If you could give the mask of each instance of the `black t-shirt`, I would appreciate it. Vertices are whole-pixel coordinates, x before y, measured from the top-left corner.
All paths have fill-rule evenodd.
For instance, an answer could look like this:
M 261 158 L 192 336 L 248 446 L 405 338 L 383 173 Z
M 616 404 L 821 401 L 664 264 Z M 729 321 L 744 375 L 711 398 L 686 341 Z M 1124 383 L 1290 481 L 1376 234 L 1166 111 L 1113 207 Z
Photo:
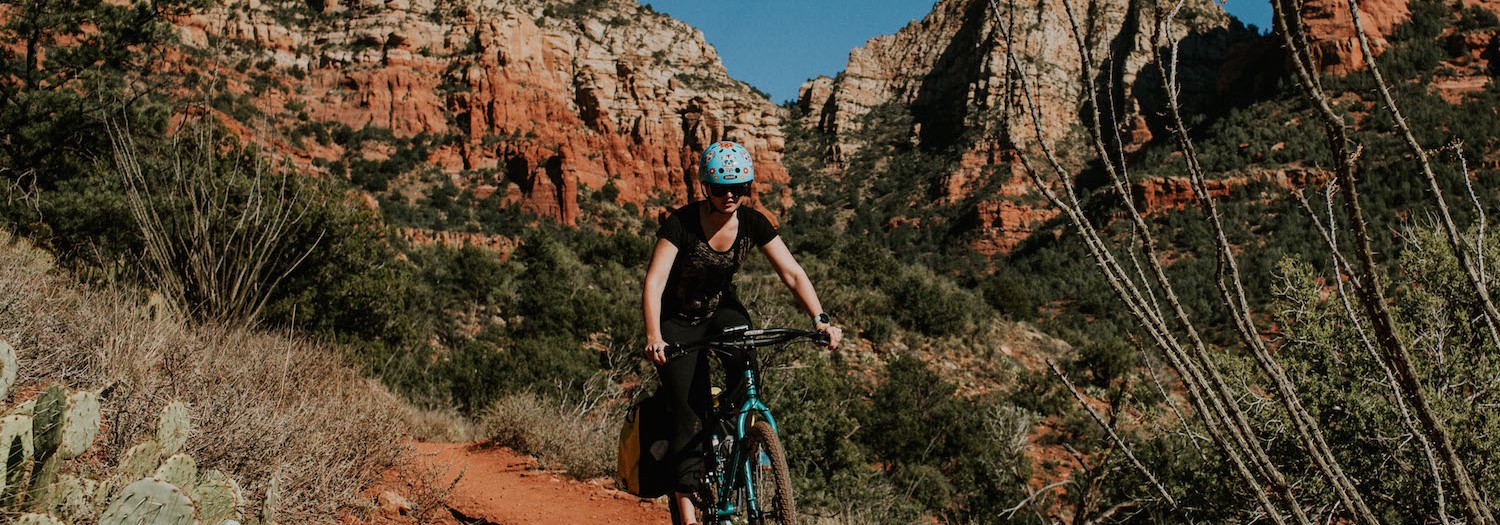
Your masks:
M 721 252 L 714 250 L 710 245 L 700 217 L 700 208 L 706 203 L 699 201 L 680 207 L 664 220 L 657 233 L 657 237 L 671 242 L 678 250 L 662 299 L 663 318 L 677 317 L 692 321 L 702 320 L 712 315 L 722 305 L 739 305 L 732 280 L 751 248 L 766 245 L 778 236 L 776 229 L 765 216 L 758 211 L 744 206 L 739 207 L 736 212 L 739 222 L 736 238 L 728 250 Z

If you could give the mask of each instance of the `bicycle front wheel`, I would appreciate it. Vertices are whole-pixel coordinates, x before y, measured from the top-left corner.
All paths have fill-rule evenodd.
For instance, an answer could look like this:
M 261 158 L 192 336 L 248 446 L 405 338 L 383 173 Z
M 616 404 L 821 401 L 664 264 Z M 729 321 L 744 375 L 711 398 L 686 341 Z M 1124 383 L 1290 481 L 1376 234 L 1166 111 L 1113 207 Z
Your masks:
M 769 524 L 786 525 L 796 524 L 797 518 L 790 472 L 787 465 L 784 451 L 777 436 L 766 421 L 758 421 L 748 430 L 744 443 L 750 465 L 749 487 L 753 487 L 755 496 L 755 508 L 748 509 L 751 525 Z

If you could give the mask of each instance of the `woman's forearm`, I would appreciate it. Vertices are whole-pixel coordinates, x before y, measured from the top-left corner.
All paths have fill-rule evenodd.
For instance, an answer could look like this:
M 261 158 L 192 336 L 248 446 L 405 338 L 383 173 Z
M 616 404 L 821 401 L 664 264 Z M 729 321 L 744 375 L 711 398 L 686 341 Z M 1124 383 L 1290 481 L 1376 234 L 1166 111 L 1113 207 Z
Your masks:
M 811 281 L 801 268 L 797 267 L 783 276 L 783 282 L 797 297 L 809 317 L 815 317 L 819 314 L 824 312 L 816 291 Z
M 662 340 L 661 319 L 662 297 L 677 251 L 676 246 L 664 239 L 658 239 L 644 280 L 642 306 L 645 335 L 648 342 Z
M 653 283 L 648 279 L 645 287 L 643 301 L 643 317 L 645 325 L 645 334 L 648 341 L 661 338 L 661 322 L 660 318 L 662 293 L 664 289 L 664 284 Z

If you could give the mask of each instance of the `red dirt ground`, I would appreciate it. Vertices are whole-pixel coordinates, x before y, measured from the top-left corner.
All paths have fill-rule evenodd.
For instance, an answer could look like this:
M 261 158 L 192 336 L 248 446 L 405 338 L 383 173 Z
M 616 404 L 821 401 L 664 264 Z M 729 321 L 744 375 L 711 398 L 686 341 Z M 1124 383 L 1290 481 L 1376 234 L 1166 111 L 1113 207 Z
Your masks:
M 614 489 L 605 481 L 578 481 L 558 471 L 536 470 L 536 460 L 506 448 L 474 443 L 449 444 L 413 443 L 413 465 L 403 471 L 387 473 L 385 487 L 373 489 L 370 493 L 381 508 L 368 523 L 375 525 L 423 523 L 451 525 L 472 524 L 514 525 L 529 524 L 551 525 L 592 524 L 628 525 L 670 523 L 664 500 L 644 500 Z M 400 493 L 409 503 L 405 505 L 389 504 L 387 496 L 390 492 Z

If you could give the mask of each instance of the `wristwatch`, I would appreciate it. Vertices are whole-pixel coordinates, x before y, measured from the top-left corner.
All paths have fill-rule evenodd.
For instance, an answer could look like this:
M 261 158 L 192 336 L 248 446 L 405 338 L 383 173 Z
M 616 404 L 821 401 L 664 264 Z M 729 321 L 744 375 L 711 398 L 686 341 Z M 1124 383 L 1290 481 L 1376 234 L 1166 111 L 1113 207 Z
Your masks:
M 820 313 L 815 316 L 813 320 L 815 326 L 819 324 L 830 324 L 831 320 L 830 316 L 826 313 Z

